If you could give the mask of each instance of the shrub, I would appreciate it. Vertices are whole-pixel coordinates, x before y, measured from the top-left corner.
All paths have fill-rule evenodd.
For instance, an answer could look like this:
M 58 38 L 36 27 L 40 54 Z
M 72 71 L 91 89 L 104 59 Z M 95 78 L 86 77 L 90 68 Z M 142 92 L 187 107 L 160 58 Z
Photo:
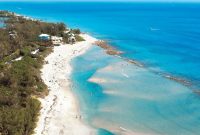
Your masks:
M 40 46 L 39 49 L 40 52 L 44 52 L 46 49 L 46 47 L 42 46 Z
M 36 54 L 30 54 L 30 57 L 33 58 L 38 58 L 40 57 Z
M 40 74 L 40 69 L 43 63 L 44 57 L 52 51 L 52 48 L 48 47 L 48 48 L 44 47 L 47 45 L 51 45 L 51 42 L 38 42 L 38 35 L 42 33 L 46 33 L 52 35 L 62 35 L 65 29 L 65 25 L 62 23 L 57 23 L 59 24 L 27 20 L 21 17 L 16 17 L 12 14 L 8 12 L 5 12 L 7 14 L 9 14 L 9 18 L 6 22 L 6 29 L 0 29 L 0 79 L 0 135 L 28 135 L 32 134 L 37 118 L 38 113 L 40 109 L 40 102 L 36 99 L 33 98 L 33 96 L 37 95 L 41 96 L 47 93 L 47 87 L 42 81 Z M 17 37 L 11 40 L 8 35 L 9 31 L 16 31 Z M 35 49 L 39 47 L 39 55 L 31 54 L 31 51 Z M 20 56 L 18 55 L 23 55 L 23 59 L 19 61 L 11 61 L 16 58 Z M 4 13 L 4 12 L 0 10 L 0 15 Z M 46 45 L 44 46 L 39 46 L 40 45 Z
M 30 54 L 31 50 L 31 48 L 29 47 L 25 47 L 21 49 L 20 50 L 20 55 L 24 56 Z
M 78 35 L 75 35 L 76 40 L 79 41 L 85 41 L 85 39 Z
M 72 29 L 71 32 L 75 34 L 81 34 L 81 33 L 80 29 Z

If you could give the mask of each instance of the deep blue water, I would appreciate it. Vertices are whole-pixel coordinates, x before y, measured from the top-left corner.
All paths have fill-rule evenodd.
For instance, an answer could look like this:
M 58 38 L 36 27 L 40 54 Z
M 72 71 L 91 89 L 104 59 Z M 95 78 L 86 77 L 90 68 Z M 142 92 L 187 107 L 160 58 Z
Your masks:
M 200 85 L 200 4 L 194 3 L 184 3 L 180 4 L 174 3 L 90 3 L 92 2 L 80 3 L 48 3 L 0 2 L 0 9 L 8 10 L 40 19 L 48 21 L 63 21 L 71 27 L 78 27 L 98 38 L 107 40 L 118 49 L 124 51 L 123 57 L 140 61 L 147 67 L 141 68 L 127 63 L 121 59 L 116 57 L 107 56 L 101 49 L 94 47 L 85 54 L 76 58 L 73 62 L 74 70 L 72 77 L 74 83 L 76 87 L 74 90 L 81 104 L 81 110 L 85 119 L 89 125 L 99 129 L 99 134 L 109 134 L 105 129 L 118 134 L 124 133 L 119 127 L 127 128 L 129 132 L 135 132 L 172 135 L 197 135 L 200 130 L 200 101 L 198 96 L 191 91 L 198 90 Z M 159 76 L 154 72 L 167 74 L 186 79 L 192 82 L 192 87 L 188 88 L 178 83 Z M 100 81 L 90 81 L 95 79 Z
M 115 46 L 121 50 L 125 51 L 124 56 L 129 58 L 138 60 L 151 67 L 151 69 L 170 73 L 179 77 L 184 77 L 192 81 L 198 85 L 200 78 L 200 54 L 199 56 L 200 48 L 200 4 L 195 3 L 191 4 L 180 4 L 170 3 L 166 4 L 156 3 L 114 3 L 91 3 L 87 2 L 85 3 L 81 2 L 77 3 L 36 3 L 28 3 L 18 2 L 6 3 L 0 2 L 0 9 L 4 9 L 46 20 L 55 21 L 63 21 L 72 27 L 79 27 L 83 30 L 92 34 L 99 38 L 107 39 Z

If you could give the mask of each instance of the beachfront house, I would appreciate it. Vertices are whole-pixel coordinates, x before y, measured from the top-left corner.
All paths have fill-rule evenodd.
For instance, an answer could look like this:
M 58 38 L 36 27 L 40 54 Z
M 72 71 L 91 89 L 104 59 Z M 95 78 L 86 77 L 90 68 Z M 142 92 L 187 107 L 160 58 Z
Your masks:
M 15 39 L 17 36 L 17 32 L 15 31 L 10 31 L 9 34 L 10 39 Z
M 74 34 L 70 32 L 69 34 L 68 32 L 69 37 L 75 37 L 75 34 Z
M 76 40 L 75 36 L 70 36 L 68 39 L 69 44 L 73 44 L 77 41 Z
M 59 45 L 63 43 L 63 37 L 53 36 L 51 36 L 51 40 L 53 45 Z
M 68 43 L 70 44 L 74 44 L 76 41 L 75 34 L 74 34 L 70 31 L 68 34 L 69 39 L 68 37 Z
M 50 39 L 50 35 L 46 34 L 40 34 L 39 37 L 40 40 L 45 41 L 49 41 Z
M 69 34 L 71 31 L 71 29 L 66 29 L 64 32 L 64 34 Z

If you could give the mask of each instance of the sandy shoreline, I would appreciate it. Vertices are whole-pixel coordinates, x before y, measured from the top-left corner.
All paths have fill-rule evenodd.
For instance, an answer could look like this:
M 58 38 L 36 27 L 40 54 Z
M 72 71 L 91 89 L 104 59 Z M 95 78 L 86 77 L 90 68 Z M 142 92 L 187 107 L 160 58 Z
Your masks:
M 72 69 L 70 65 L 71 60 L 75 57 L 82 54 L 91 47 L 92 43 L 96 42 L 96 39 L 86 34 L 82 34 L 81 36 L 87 41 L 80 42 L 73 45 L 63 45 L 54 47 L 54 52 L 45 58 L 45 61 L 48 61 L 48 63 L 44 65 L 41 71 L 41 75 L 44 82 L 49 88 L 49 95 L 44 98 L 40 98 L 42 108 L 40 112 L 39 120 L 38 120 L 34 135 L 91 135 L 96 134 L 94 130 L 83 124 L 81 120 L 75 98 L 71 90 L 70 76 Z

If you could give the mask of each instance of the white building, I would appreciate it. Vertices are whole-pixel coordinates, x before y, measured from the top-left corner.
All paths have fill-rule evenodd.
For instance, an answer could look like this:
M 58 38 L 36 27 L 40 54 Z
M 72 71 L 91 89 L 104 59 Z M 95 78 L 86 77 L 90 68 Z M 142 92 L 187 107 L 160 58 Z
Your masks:
M 74 44 L 76 42 L 76 38 L 74 36 L 70 36 L 68 39 L 69 44 Z
M 10 31 L 9 34 L 10 39 L 15 39 L 17 36 L 17 32 L 15 31 Z
M 51 40 L 54 46 L 55 45 L 59 45 L 63 43 L 63 37 L 51 36 Z
M 71 29 L 68 29 L 64 31 L 64 34 L 69 34 L 71 31 Z

